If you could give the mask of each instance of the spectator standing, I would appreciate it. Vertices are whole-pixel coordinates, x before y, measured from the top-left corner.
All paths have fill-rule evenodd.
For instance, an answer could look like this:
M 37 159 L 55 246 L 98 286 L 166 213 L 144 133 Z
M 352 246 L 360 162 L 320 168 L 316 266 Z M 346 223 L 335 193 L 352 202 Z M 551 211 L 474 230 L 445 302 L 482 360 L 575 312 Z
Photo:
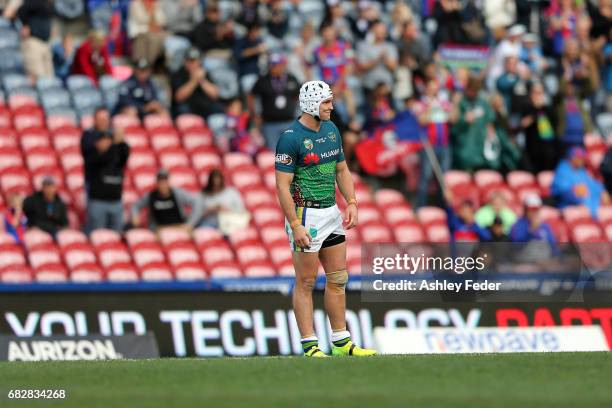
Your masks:
M 269 56 L 269 72 L 265 75 L 259 77 L 248 97 L 249 110 L 257 126 L 261 128 L 268 148 L 274 150 L 281 133 L 288 128 L 294 119 L 296 111 L 300 86 L 295 77 L 287 72 L 287 62 L 284 55 L 276 53 Z M 257 115 L 256 110 L 255 98 L 259 99 L 261 106 L 261 116 Z
M 555 136 L 554 121 L 554 112 L 552 108 L 546 104 L 546 97 L 544 88 L 541 83 L 534 83 L 530 90 L 530 98 L 529 103 L 525 106 L 521 115 L 520 126 L 525 133 L 525 151 L 529 169 L 536 173 L 545 170 L 552 170 L 557 166 L 559 151 L 558 140 Z
M 520 112 L 524 109 L 528 96 L 528 88 L 531 83 L 531 74 L 526 65 L 519 65 L 519 60 L 515 55 L 506 57 L 504 72 L 498 78 L 496 82 L 496 87 L 503 97 L 507 112 Z
M 429 79 L 426 84 L 426 90 L 425 94 L 418 102 L 413 105 L 413 110 L 418 119 L 419 123 L 425 131 L 425 137 L 432 148 L 435 155 L 443 172 L 450 168 L 451 154 L 449 147 L 450 138 L 449 135 L 449 123 L 454 122 L 454 109 L 451 103 L 440 96 L 440 87 L 436 79 Z M 417 193 L 416 208 L 427 205 L 428 188 L 432 175 L 432 165 L 424 149 L 420 151 L 420 175 Z
M 585 167 L 586 151 L 580 147 L 572 147 L 569 151 L 567 159 L 562 160 L 556 168 L 555 173 L 551 187 L 551 194 L 555 199 L 559 208 L 563 208 L 573 205 L 585 205 L 590 211 L 593 218 L 597 217 L 597 210 L 601 204 L 608 204 L 610 200 L 609 196 L 601 183 L 593 178 L 587 171 Z
M 424 66 L 431 58 L 431 48 L 429 43 L 422 33 L 420 33 L 415 21 L 411 20 L 405 24 L 398 45 L 402 61 L 406 61 L 405 64 L 409 69 L 414 70 Z
M 283 0 L 268 0 L 267 16 L 263 18 L 267 19 L 267 25 L 268 33 L 276 38 L 281 39 L 286 35 L 289 27 L 289 17 L 287 11 L 284 7 Z
M 457 0 L 441 0 L 435 3 L 434 8 L 434 17 L 437 23 L 437 29 L 434 36 L 434 48 L 438 48 L 439 45 L 446 43 L 462 43 L 464 37 L 462 27 L 462 14 L 463 6 L 461 1 Z
M 166 22 L 164 12 L 158 0 L 133 0 L 130 4 L 127 26 L 128 36 L 132 41 L 132 60 L 146 59 L 150 64 L 154 64 L 162 56 L 164 43 L 167 33 L 163 30 Z
M 28 228 L 38 228 L 50 234 L 54 237 L 59 230 L 68 226 L 67 210 L 64 203 L 57 193 L 57 185 L 55 180 L 51 177 L 45 177 L 42 182 L 42 189 L 26 198 L 23 205 L 23 210 L 27 217 L 27 222 Z
M 192 48 L 188 50 L 183 67 L 171 76 L 171 84 L 173 100 L 173 108 L 176 115 L 184 113 L 194 113 L 206 118 L 212 114 L 224 111 L 221 106 L 217 101 L 219 97 L 219 89 L 212 81 L 208 73 L 202 65 L 201 60 L 201 54 L 197 48 Z
M 234 58 L 237 64 L 239 78 L 242 78 L 248 75 L 258 77 L 260 72 L 259 69 L 259 58 L 266 53 L 267 47 L 261 36 L 261 27 L 256 24 L 248 26 L 246 36 L 237 40 L 234 47 Z
M 122 197 L 124 174 L 130 150 L 128 145 L 123 141 L 123 130 L 118 130 L 112 133 L 108 132 L 101 132 L 97 134 L 93 150 L 88 150 L 84 158 L 85 168 L 85 173 L 88 178 L 87 199 L 87 224 L 86 229 L 88 233 L 98 228 L 108 228 L 122 233 L 124 223 Z
M 21 48 L 23 56 L 25 70 L 27 74 L 34 78 L 54 76 L 54 72 L 51 48 L 49 42 L 51 34 L 51 28 L 53 12 L 53 0 L 24 0 L 21 6 L 18 10 L 18 17 L 22 24 L 21 35 L 22 35 Z
M 110 114 L 106 107 L 99 107 L 94 111 L 93 120 L 94 122 L 91 128 L 84 130 L 81 137 L 80 146 L 82 156 L 85 157 L 95 151 L 95 143 L 99 136 L 103 134 L 112 134 L 110 126 L 111 125 Z M 86 173 L 85 175 L 86 183 L 88 178 Z
M 244 212 L 244 205 L 240 193 L 234 188 L 225 186 L 225 180 L 221 171 L 216 169 L 210 173 L 208 183 L 202 192 L 204 205 L 203 217 L 199 225 L 201 227 L 210 227 L 219 228 L 219 213 L 224 211 L 237 212 Z
M 140 225 L 139 217 L 140 211 L 146 208 L 148 209 L 148 227 L 153 230 L 157 230 L 164 227 L 173 226 L 180 226 L 188 230 L 193 229 L 201 218 L 202 212 L 202 201 L 199 195 L 195 195 L 179 188 L 170 187 L 169 178 L 170 176 L 168 171 L 161 168 L 157 174 L 157 184 L 155 189 L 138 200 L 131 208 L 131 223 L 134 228 Z M 188 216 L 188 208 L 191 211 Z
M 151 78 L 152 70 L 149 62 L 145 59 L 140 58 L 135 65 L 134 74 L 122 83 L 119 90 L 119 99 L 117 104 L 116 111 L 123 114 L 127 114 L 140 117 L 141 118 L 148 114 L 154 113 L 157 114 L 167 114 L 166 110 L 160 101 L 157 89 Z
M 521 25 L 514 25 L 508 29 L 506 37 L 494 49 L 489 63 L 487 76 L 487 84 L 491 89 L 495 86 L 497 79 L 503 72 L 506 59 L 508 56 L 520 57 L 522 46 L 521 40 L 526 31 L 525 27 Z
M 556 108 L 557 127 L 556 132 L 560 139 L 563 149 L 565 154 L 571 147 L 584 145 L 584 134 L 593 131 L 593 126 L 586 102 L 575 83 L 562 80 L 561 82 L 559 95 L 557 97 Z
M 112 74 L 112 69 L 104 32 L 97 30 L 91 30 L 87 39 L 83 42 L 76 52 L 72 66 L 72 74 L 86 75 L 91 79 L 93 83 L 97 84 L 100 77 Z
M 367 90 L 373 90 L 379 83 L 384 82 L 389 88 L 393 87 L 394 78 L 393 73 L 398 65 L 398 52 L 396 46 L 392 43 L 387 41 L 387 28 L 383 22 L 377 20 L 372 27 L 372 42 L 365 41 L 360 43 L 357 48 L 357 57 L 359 68 L 362 73 L 363 85 Z
M 205 15 L 203 21 L 198 24 L 194 29 L 192 35 L 192 39 L 194 44 L 202 53 L 206 53 L 214 49 L 225 50 L 229 50 L 233 48 L 234 37 L 233 24 L 233 20 L 228 20 L 224 22 L 221 21 L 219 7 L 216 1 L 209 1 L 205 8 Z
M 19 193 L 16 192 L 11 194 L 8 199 L 8 206 L 4 212 L 3 216 L 4 220 L 4 228 L 6 232 L 14 238 L 15 242 L 19 244 L 23 243 L 23 239 L 27 224 L 27 218 L 23 210 L 23 196 Z

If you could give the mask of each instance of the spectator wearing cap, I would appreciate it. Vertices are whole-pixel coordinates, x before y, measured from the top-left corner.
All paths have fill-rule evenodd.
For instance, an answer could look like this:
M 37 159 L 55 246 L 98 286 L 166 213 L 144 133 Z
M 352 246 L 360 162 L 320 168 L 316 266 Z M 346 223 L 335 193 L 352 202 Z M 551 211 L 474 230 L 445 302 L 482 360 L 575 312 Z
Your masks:
M 477 224 L 484 228 L 490 227 L 494 222 L 497 219 L 501 220 L 503 228 L 503 232 L 508 233 L 515 222 L 517 218 L 515 214 L 508 206 L 505 198 L 502 193 L 497 191 L 492 193 L 489 200 L 489 203 L 481 207 L 475 214 L 475 220 Z
M 22 24 L 21 35 L 22 33 L 21 49 L 23 57 L 24 67 L 27 74 L 34 78 L 47 77 L 54 77 L 54 72 L 51 49 L 49 42 L 51 35 L 51 29 L 53 13 L 53 2 L 48 0 L 24 0 L 18 10 L 17 15 Z
M 112 70 L 109 53 L 106 44 L 106 38 L 104 32 L 97 30 L 91 30 L 87 39 L 77 50 L 73 61 L 71 70 L 72 74 L 87 75 L 96 85 L 100 77 L 111 74 Z
M 495 48 L 492 52 L 492 56 L 488 68 L 487 84 L 491 89 L 495 86 L 497 79 L 503 72 L 506 59 L 509 56 L 520 57 L 522 45 L 521 40 L 526 31 L 525 27 L 521 25 L 514 25 L 508 29 L 506 36 Z
M 261 128 L 268 148 L 274 150 L 281 133 L 288 127 L 295 118 L 300 86 L 296 78 L 287 72 L 287 61 L 284 55 L 275 53 L 269 56 L 269 73 L 260 76 L 247 98 L 249 111 L 257 126 Z M 256 98 L 260 100 L 261 110 L 260 116 L 256 109 Z
M 256 23 L 247 27 L 247 33 L 244 37 L 237 39 L 234 45 L 234 58 L 237 64 L 239 78 L 242 78 L 248 75 L 257 78 L 260 72 L 259 67 L 259 58 L 266 53 L 267 47 L 261 35 L 261 27 Z
M 132 207 L 130 212 L 131 216 L 131 223 L 133 227 L 138 227 L 140 223 L 139 215 L 142 209 L 148 209 L 148 227 L 153 230 L 157 230 L 169 226 L 180 226 L 190 230 L 194 228 L 200 219 L 202 214 L 202 201 L 199 195 L 190 193 L 180 188 L 171 187 L 169 180 L 169 172 L 162 168 L 157 174 L 157 183 L 156 188 L 139 199 Z
M 548 259 L 551 255 L 555 255 L 559 252 L 554 234 L 551 228 L 546 222 L 542 221 L 540 211 L 542 204 L 540 197 L 534 193 L 526 196 L 523 202 L 524 206 L 524 215 L 515 223 L 510 232 L 510 241 L 517 243 L 535 243 L 530 251 L 527 245 L 520 256 L 521 261 L 540 261 Z
M 491 242 L 496 242 L 498 243 L 503 242 L 508 242 L 509 238 L 508 233 L 504 226 L 503 221 L 500 217 L 496 216 L 493 221 L 489 227 L 489 229 L 491 236 Z
M 205 8 L 205 13 L 203 21 L 198 24 L 194 29 L 192 35 L 193 43 L 202 53 L 206 53 L 212 50 L 229 50 L 233 47 L 234 39 L 234 25 L 233 20 L 229 19 L 225 21 L 221 21 L 219 6 L 216 1 L 208 1 Z
M 522 38 L 522 45 L 520 53 L 520 61 L 532 70 L 530 71 L 537 76 L 541 76 L 548 66 L 547 62 L 542 53 L 541 47 L 539 46 L 538 37 L 537 35 L 530 33 L 526 33 Z
M 157 89 L 151 78 L 152 71 L 149 63 L 146 59 L 142 58 L 136 61 L 134 74 L 122 83 L 119 90 L 119 98 L 116 109 L 116 112 L 140 117 L 141 118 L 148 114 L 167 114 L 166 110 L 160 101 Z
M 586 151 L 580 147 L 572 147 L 569 151 L 567 159 L 562 160 L 556 168 L 555 173 L 551 187 L 551 194 L 555 199 L 558 207 L 563 208 L 573 205 L 584 205 L 588 207 L 593 217 L 597 217 L 597 211 L 600 205 L 609 203 L 609 196 L 601 182 L 593 178 L 587 171 L 585 167 Z
M 387 29 L 385 25 L 382 21 L 377 21 L 372 26 L 372 42 L 365 41 L 360 43 L 357 48 L 357 56 L 358 66 L 363 74 L 363 85 L 368 90 L 373 90 L 379 83 L 383 82 L 392 89 L 394 80 L 393 73 L 398 66 L 398 54 L 397 47 L 392 43 L 387 41 Z
M 94 148 L 86 151 L 84 158 L 85 172 L 87 179 L 87 216 L 86 229 L 88 233 L 98 228 L 108 228 L 122 233 L 123 228 L 123 211 L 122 198 L 124 174 L 130 150 L 128 145 L 123 140 L 123 130 L 118 130 L 114 132 L 98 132 L 95 136 Z
M 133 0 L 130 4 L 129 9 L 127 27 L 128 36 L 132 41 L 132 60 L 146 59 L 151 64 L 153 64 L 162 56 L 164 43 L 167 34 L 164 28 L 166 21 L 165 15 L 160 3 L 158 0 Z
M 23 210 L 27 218 L 27 222 L 28 228 L 38 228 L 50 234 L 54 237 L 59 230 L 68 226 L 67 210 L 64 203 L 57 193 L 57 183 L 52 177 L 48 176 L 42 180 L 42 189 L 26 198 L 23 204 Z
M 23 240 L 27 225 L 28 220 L 23 210 L 23 198 L 22 194 L 17 192 L 10 194 L 7 201 L 9 205 L 3 213 L 4 230 L 14 238 L 15 242 L 19 244 L 23 243 Z
M 212 81 L 206 70 L 202 65 L 201 60 L 201 54 L 197 48 L 190 48 L 187 53 L 183 66 L 171 76 L 171 84 L 173 100 L 173 108 L 176 115 L 183 113 L 194 113 L 206 118 L 212 114 L 222 112 L 222 107 L 217 101 L 219 97 L 219 89 Z
M 240 193 L 235 188 L 226 186 L 223 174 L 219 169 L 213 169 L 210 174 L 207 185 L 202 191 L 202 195 L 204 204 L 204 209 L 199 226 L 204 227 L 210 227 L 219 228 L 219 213 L 224 211 L 233 212 L 244 212 L 244 205 Z

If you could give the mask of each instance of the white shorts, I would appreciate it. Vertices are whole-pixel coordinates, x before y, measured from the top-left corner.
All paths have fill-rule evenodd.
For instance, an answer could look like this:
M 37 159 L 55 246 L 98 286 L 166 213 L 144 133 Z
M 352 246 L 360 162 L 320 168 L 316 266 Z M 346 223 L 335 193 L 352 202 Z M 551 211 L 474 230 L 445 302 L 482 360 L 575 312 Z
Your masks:
M 324 241 L 332 234 L 341 235 L 346 235 L 342 223 L 342 213 L 336 205 L 326 208 L 315 208 L 297 207 L 296 211 L 298 218 L 310 234 L 312 238 L 309 248 L 302 248 L 296 245 L 293 240 L 293 234 L 290 225 L 285 218 L 285 224 L 292 252 L 319 252 Z

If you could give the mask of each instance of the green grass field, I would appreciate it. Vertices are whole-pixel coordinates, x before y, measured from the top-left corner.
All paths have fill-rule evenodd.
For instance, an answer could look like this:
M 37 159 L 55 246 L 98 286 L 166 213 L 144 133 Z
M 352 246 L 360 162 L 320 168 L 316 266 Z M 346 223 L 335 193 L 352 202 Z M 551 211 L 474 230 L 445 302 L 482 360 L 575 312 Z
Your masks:
M 342 358 L 319 360 L 294 357 L 230 359 L 168 359 L 137 361 L 0 363 L 0 407 L 6 407 L 137 407 L 207 407 L 230 406 L 265 407 L 278 406 L 305 406 L 360 407 L 365 406 L 494 408 L 499 407 L 581 407 L 612 407 L 612 353 L 560 353 L 552 354 L 455 355 L 411 356 L 387 356 L 364 359 Z M 68 397 L 63 401 L 22 400 L 7 400 L 8 390 L 13 388 L 48 389 L 65 389 Z

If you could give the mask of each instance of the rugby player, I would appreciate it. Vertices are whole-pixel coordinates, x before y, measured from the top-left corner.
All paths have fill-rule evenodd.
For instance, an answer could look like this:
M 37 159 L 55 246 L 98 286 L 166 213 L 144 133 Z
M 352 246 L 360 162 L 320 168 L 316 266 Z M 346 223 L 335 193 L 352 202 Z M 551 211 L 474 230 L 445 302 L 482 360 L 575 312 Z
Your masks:
M 346 327 L 345 312 L 345 289 L 348 279 L 346 263 L 346 246 L 343 220 L 347 229 L 355 228 L 359 219 L 353 181 L 345 160 L 340 134 L 336 126 L 330 120 L 333 96 L 330 86 L 322 81 L 308 81 L 301 86 L 299 100 L 302 115 L 280 136 L 276 149 L 275 163 L 276 185 L 280 203 L 285 215 L 285 226 L 289 239 L 296 276 L 296 282 L 293 294 L 293 307 L 301 337 L 304 355 L 310 357 L 329 357 L 319 349 L 313 323 L 313 309 L 312 292 L 318 269 L 318 261 L 322 263 L 326 276 L 324 303 L 332 329 L 332 356 L 369 356 L 377 354 L 374 350 L 364 349 L 354 344 Z M 348 203 L 344 219 L 336 204 L 335 185 L 336 181 L 341 193 Z

